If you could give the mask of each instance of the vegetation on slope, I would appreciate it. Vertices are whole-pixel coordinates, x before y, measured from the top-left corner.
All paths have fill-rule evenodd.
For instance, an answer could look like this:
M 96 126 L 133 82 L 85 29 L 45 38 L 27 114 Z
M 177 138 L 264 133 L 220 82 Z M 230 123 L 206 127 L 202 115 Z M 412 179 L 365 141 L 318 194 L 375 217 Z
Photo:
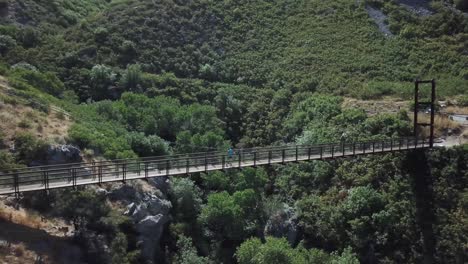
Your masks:
M 350 141 L 411 135 L 412 128 L 407 113 L 367 115 L 362 109 L 343 109 L 341 94 L 367 99 L 393 94 L 407 99 L 412 96 L 410 81 L 416 78 L 437 78 L 441 97 L 464 95 L 459 101 L 463 104 L 468 87 L 466 40 L 468 35 L 466 15 L 439 1 L 433 1 L 431 16 L 418 16 L 392 1 L 279 1 L 179 1 L 135 0 L 113 1 L 0 1 L 0 72 L 14 89 L 0 99 L 10 108 L 18 100 L 26 100 L 31 108 L 47 113 L 50 104 L 60 106 L 71 114 L 73 122 L 65 141 L 78 146 L 95 159 L 127 158 L 217 149 L 225 151 L 230 144 L 242 147 L 297 143 L 306 144 L 345 140 Z M 468 158 L 466 147 L 425 153 L 376 156 L 326 162 L 322 161 L 261 169 L 196 174 L 171 180 L 169 196 L 173 206 L 171 223 L 165 230 L 162 242 L 165 252 L 157 261 L 161 263 L 312 263 L 417 263 L 427 259 L 439 262 L 456 263 L 466 258 L 466 187 Z M 76 240 L 87 253 L 84 259 L 91 263 L 138 263 L 142 261 L 135 237 L 134 223 L 109 207 L 103 194 L 81 189 L 77 191 L 54 192 L 49 196 L 25 197 L 24 204 L 73 222 L 78 231 Z M 3 146 L 0 152 L 1 171 L 28 164 L 42 156 L 47 143 L 31 134 L 8 133 L 0 133 L 1 141 L 16 143 L 13 153 Z M 371 5 L 386 14 L 393 37 L 384 36 L 366 13 L 366 5 Z M 294 226 L 298 237 L 286 242 L 286 234 L 268 232 L 268 226 L 286 222 Z M 106 251 L 95 247 L 90 235 L 102 237 L 110 249 Z M 18 123 L 24 130 L 37 128 L 28 120 Z

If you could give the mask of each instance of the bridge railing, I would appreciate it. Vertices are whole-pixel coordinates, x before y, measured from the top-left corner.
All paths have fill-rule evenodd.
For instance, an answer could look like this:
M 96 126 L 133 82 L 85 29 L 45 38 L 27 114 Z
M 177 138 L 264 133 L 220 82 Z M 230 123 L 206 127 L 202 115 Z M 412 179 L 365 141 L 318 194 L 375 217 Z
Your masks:
M 286 162 L 354 155 L 427 147 L 429 143 L 422 140 L 418 142 L 416 138 L 398 138 L 394 139 L 354 142 L 346 142 L 327 144 L 276 146 L 260 148 L 237 149 L 232 157 L 228 156 L 226 152 L 214 151 L 216 152 L 193 153 L 169 156 L 162 156 L 137 159 L 117 160 L 87 163 L 81 163 L 23 168 L 10 173 L 0 174 L 0 193 L 16 193 L 26 190 L 48 189 L 62 187 L 71 187 L 80 185 L 118 181 L 124 181 L 132 179 L 165 176 L 221 169 L 234 168 Z

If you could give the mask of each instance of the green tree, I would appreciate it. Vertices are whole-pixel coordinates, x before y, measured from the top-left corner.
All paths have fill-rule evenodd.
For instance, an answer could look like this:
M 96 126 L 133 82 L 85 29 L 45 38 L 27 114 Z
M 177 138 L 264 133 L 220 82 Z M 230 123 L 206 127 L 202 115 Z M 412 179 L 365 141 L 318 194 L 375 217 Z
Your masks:
M 201 190 L 194 183 L 194 182 L 187 178 L 171 178 L 170 188 L 171 186 L 170 192 L 176 219 L 183 222 L 191 223 L 197 220 L 196 218 L 200 211 L 202 202 L 201 195 Z
M 106 216 L 111 210 L 107 204 L 105 195 L 96 193 L 92 191 L 86 190 L 84 191 L 68 191 L 63 194 L 61 198 L 56 200 L 57 213 L 66 218 L 72 220 L 75 227 L 78 230 L 89 225 L 96 225 L 101 217 Z
M 141 66 L 138 64 L 134 64 L 132 65 L 128 65 L 126 70 L 123 74 L 119 82 L 119 85 L 124 91 L 142 92 L 143 87 L 141 86 L 142 82 L 142 73 Z
M 198 256 L 196 248 L 194 247 L 191 239 L 182 235 L 177 238 L 177 253 L 175 257 L 174 263 L 177 264 L 207 264 L 212 262 L 207 258 L 205 257 Z
M 141 157 L 146 157 L 164 155 L 169 154 L 169 144 L 159 137 L 155 135 L 145 136 L 143 133 L 134 132 L 127 134 L 127 139 L 133 151 Z
M 16 41 L 11 37 L 7 35 L 0 35 L 0 53 L 3 57 L 4 56 L 11 50 L 16 47 Z
M 235 199 L 226 192 L 209 194 L 207 205 L 203 207 L 199 218 L 200 223 L 209 230 L 211 236 L 217 238 L 217 240 L 229 239 L 240 240 L 244 237 L 244 212 L 240 205 L 236 203 Z
M 91 80 L 91 90 L 89 93 L 94 100 L 99 100 L 109 98 L 109 89 L 114 84 L 116 76 L 110 67 L 103 65 L 95 65 L 91 70 L 90 74 Z

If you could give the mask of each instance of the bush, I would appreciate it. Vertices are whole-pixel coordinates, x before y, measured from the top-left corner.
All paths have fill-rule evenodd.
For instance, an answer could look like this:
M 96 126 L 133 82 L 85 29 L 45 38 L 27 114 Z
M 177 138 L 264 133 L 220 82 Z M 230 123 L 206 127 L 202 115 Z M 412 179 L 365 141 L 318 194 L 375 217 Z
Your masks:
M 2 171 L 6 172 L 11 170 L 12 169 L 19 167 L 16 163 L 15 160 L 14 156 L 10 153 L 6 151 L 2 150 L 0 150 L 0 171 Z
M 43 161 L 46 155 L 47 151 L 48 145 L 45 141 L 38 139 L 33 135 L 29 133 L 22 132 L 22 133 L 17 134 L 14 140 L 15 152 L 17 160 L 25 164 L 29 164 L 33 161 Z
M 142 90 L 141 84 L 142 82 L 142 75 L 141 66 L 137 64 L 133 65 L 129 65 L 119 81 L 119 85 L 123 90 L 128 91 L 132 91 L 141 92 Z
M 177 239 L 177 256 L 176 254 L 174 263 L 177 264 L 204 264 L 211 263 L 208 258 L 198 256 L 196 248 L 195 248 L 191 239 L 182 235 L 180 235 Z
M 201 208 L 202 203 L 201 194 L 201 190 L 190 179 L 184 178 L 175 178 L 171 178 L 170 189 L 171 198 L 175 212 L 176 219 L 185 222 L 194 222 Z
M 5 35 L 0 35 L 0 53 L 3 57 L 5 55 L 16 46 L 16 42 L 12 37 Z
M 159 137 L 155 135 L 146 136 L 142 133 L 134 132 L 127 135 L 127 139 L 133 151 L 139 155 L 137 156 L 143 157 L 156 156 L 169 154 L 169 144 Z
M 457 103 L 459 106 L 468 107 L 468 95 L 464 95 L 457 98 Z
M 32 126 L 32 122 L 30 120 L 24 119 L 22 120 L 18 123 L 18 126 L 21 128 L 31 128 Z
M 51 94 L 57 96 L 61 94 L 64 89 L 64 85 L 56 75 L 50 72 L 42 73 L 37 71 L 20 68 L 16 68 L 11 72 L 10 77 L 11 79 L 26 83 L 31 86 L 40 90 Z M 23 88 L 28 88 L 27 86 Z

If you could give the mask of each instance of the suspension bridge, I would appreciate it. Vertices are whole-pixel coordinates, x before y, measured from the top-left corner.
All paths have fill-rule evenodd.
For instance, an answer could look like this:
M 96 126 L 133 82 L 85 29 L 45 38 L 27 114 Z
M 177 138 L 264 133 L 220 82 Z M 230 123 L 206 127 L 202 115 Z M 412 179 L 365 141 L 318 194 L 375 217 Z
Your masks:
M 309 145 L 282 146 L 242 149 L 236 149 L 231 157 L 227 152 L 208 152 L 132 159 L 57 165 L 31 167 L 19 169 L 9 173 L 0 174 L 0 195 L 11 194 L 17 194 L 24 192 L 55 189 L 60 188 L 74 188 L 78 186 L 114 182 L 125 182 L 129 180 L 144 179 L 155 177 L 163 177 L 220 170 L 238 169 L 276 164 L 284 164 L 294 162 L 331 159 L 361 155 L 404 151 L 418 149 L 430 148 L 432 142 L 411 137 L 411 138 L 395 138 L 383 140 L 356 142 L 348 143 L 344 142 L 327 144 Z
M 79 186 L 94 184 L 100 184 L 112 182 L 125 182 L 129 180 L 144 179 L 155 177 L 164 177 L 203 172 L 232 169 L 239 169 L 258 166 L 315 160 L 330 159 L 360 155 L 404 151 L 417 149 L 432 148 L 434 144 L 435 93 L 436 87 L 435 80 L 425 81 L 415 80 L 414 137 L 400 138 L 395 139 L 355 142 L 345 142 L 326 144 L 264 147 L 258 148 L 238 149 L 233 156 L 221 151 L 185 154 L 122 160 L 114 160 L 98 162 L 40 166 L 17 169 L 11 172 L 0 174 L 0 195 L 11 194 L 17 194 L 24 192 L 47 190 L 61 188 L 75 188 Z M 420 107 L 430 107 L 431 114 L 430 123 L 418 123 L 418 114 Z M 419 101 L 421 84 L 431 84 L 430 101 Z M 429 139 L 418 138 L 421 127 L 429 127 Z

